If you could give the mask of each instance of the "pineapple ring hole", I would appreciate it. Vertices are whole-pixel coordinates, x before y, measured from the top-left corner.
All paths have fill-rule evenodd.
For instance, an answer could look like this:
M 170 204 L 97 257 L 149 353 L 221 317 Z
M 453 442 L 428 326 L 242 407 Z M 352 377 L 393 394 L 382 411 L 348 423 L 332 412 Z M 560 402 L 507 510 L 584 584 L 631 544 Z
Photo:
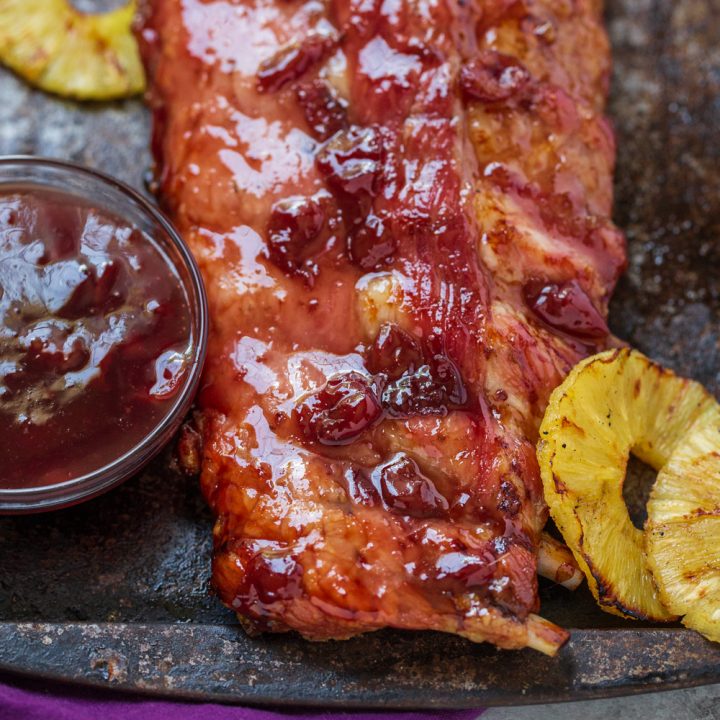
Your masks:
M 642 531 L 647 519 L 647 503 L 658 473 L 650 466 L 632 454 L 628 458 L 625 477 L 622 486 L 622 495 L 631 521 L 635 528 Z

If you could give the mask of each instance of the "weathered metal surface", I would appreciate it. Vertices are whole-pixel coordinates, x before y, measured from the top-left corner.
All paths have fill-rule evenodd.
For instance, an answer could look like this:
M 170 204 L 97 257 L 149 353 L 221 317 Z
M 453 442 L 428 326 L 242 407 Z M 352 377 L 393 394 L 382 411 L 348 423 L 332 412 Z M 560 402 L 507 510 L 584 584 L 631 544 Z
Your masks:
M 720 647 L 684 630 L 578 630 L 557 658 L 551 659 L 530 651 L 510 652 L 434 634 L 403 634 L 382 632 L 340 643 L 307 643 L 294 636 L 277 636 L 249 639 L 234 625 L 134 624 L 0 624 L 0 641 L 5 662 L 47 678 L 73 679 L 88 684 L 108 684 L 116 688 L 167 693 L 190 699 L 237 700 L 240 688 L 245 702 L 302 705 L 322 703 L 323 707 L 448 708 L 511 703 L 520 704 L 619 695 L 631 688 L 668 688 L 706 682 L 716 677 L 715 666 L 720 664 Z
M 171 471 L 168 452 L 142 476 L 85 505 L 43 516 L 0 518 L 0 668 L 157 693 L 259 703 L 310 703 L 393 707 L 470 706 L 492 703 L 520 703 L 634 692 L 720 680 L 720 651 L 689 631 L 646 629 L 598 611 L 586 590 L 570 595 L 560 587 L 542 586 L 543 615 L 576 630 L 570 645 L 554 660 L 527 653 L 503 653 L 451 637 L 384 632 L 342 643 L 310 644 L 293 637 L 247 639 L 235 625 L 232 616 L 208 592 L 211 520 L 194 482 Z M 720 391 L 720 127 L 720 0 L 608 0 L 608 21 L 615 49 L 615 78 L 611 111 L 618 129 L 617 222 L 628 230 L 631 264 L 612 305 L 613 331 L 652 356 Z M 0 154 L 25 152 L 72 159 L 104 170 L 140 188 L 149 164 L 147 114 L 139 101 L 83 107 L 34 93 L 8 73 L 0 73 Z

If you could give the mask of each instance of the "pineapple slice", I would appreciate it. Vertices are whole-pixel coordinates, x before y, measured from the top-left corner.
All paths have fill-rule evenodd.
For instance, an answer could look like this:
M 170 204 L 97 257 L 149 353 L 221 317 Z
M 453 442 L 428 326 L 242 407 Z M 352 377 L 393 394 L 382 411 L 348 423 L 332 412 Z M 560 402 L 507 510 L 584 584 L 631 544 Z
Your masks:
M 102 15 L 87 15 L 79 12 L 66 0 L 0 0 L 0 61 L 12 69 L 32 84 L 46 91 L 82 100 L 107 100 L 130 96 L 143 92 L 145 85 L 144 74 L 136 41 L 130 28 L 135 10 L 135 0 L 116 10 Z
M 579 363 L 552 395 L 541 427 L 538 454 L 545 494 L 551 514 L 588 581 L 589 586 L 601 608 L 613 614 L 641 619 L 668 620 L 673 618 L 659 599 L 644 554 L 643 533 L 632 525 L 622 494 L 628 457 L 631 452 L 657 470 L 664 465 L 691 425 L 714 401 L 698 383 L 680 378 L 651 361 L 637 351 L 621 349 L 604 352 Z
M 645 530 L 645 539 L 648 562 L 657 584 L 661 600 L 672 613 L 684 615 L 683 624 L 700 632 L 711 640 L 720 642 L 720 406 L 714 405 L 697 420 L 688 436 L 659 473 L 648 503 L 648 519 Z

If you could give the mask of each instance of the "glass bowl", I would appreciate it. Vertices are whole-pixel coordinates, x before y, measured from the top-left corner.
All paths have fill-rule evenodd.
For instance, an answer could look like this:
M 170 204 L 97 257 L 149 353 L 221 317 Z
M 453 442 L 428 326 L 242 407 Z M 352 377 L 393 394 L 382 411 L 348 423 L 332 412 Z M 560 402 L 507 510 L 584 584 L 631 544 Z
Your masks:
M 38 157 L 11 156 L 0 158 L 0 191 L 11 186 L 57 191 L 74 196 L 135 226 L 151 238 L 166 257 L 179 277 L 188 301 L 191 321 L 187 367 L 182 385 L 164 415 L 144 438 L 128 451 L 93 472 L 55 484 L 22 488 L 0 488 L 0 514 L 37 512 L 68 506 L 97 496 L 137 473 L 169 442 L 179 428 L 193 401 L 199 382 L 206 351 L 208 320 L 207 300 L 199 269 L 189 249 L 166 217 L 143 196 L 121 182 L 102 173 L 66 162 Z

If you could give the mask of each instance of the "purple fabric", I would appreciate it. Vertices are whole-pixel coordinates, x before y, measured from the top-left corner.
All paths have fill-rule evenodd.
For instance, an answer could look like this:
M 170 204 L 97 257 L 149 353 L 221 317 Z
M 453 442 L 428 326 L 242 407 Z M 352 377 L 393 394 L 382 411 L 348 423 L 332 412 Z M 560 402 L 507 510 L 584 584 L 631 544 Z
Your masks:
M 343 718 L 350 720 L 473 720 L 481 714 L 482 710 L 386 713 L 372 712 L 345 713 L 341 712 L 278 712 L 225 705 L 202 703 L 191 703 L 155 700 L 109 692 L 103 693 L 56 686 L 43 686 L 37 683 L 0 682 L 0 720 L 332 720 Z

